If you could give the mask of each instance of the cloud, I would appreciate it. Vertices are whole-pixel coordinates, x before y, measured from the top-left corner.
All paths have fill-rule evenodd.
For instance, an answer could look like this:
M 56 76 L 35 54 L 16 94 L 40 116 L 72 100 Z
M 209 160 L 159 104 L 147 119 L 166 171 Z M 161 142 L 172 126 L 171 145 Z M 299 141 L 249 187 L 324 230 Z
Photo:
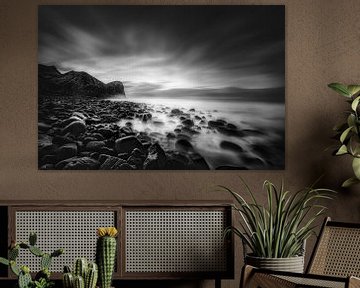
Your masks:
M 119 80 L 132 85 L 129 91 L 135 94 L 143 94 L 145 90 L 154 91 L 188 89 L 192 91 L 199 89 L 223 89 L 227 87 L 249 88 L 253 89 L 279 87 L 284 86 L 284 60 L 285 56 L 284 31 L 284 8 L 280 6 L 255 5 L 251 6 L 238 5 L 230 6 L 133 6 L 120 5 L 118 6 L 39 6 L 39 63 L 55 65 L 63 72 L 70 70 L 85 71 L 105 82 Z

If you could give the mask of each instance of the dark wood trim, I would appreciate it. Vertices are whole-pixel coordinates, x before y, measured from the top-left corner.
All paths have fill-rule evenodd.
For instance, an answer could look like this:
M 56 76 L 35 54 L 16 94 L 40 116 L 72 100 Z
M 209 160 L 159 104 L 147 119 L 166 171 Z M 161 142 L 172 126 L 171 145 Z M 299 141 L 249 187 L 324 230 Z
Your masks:
M 115 215 L 115 220 L 114 218 L 115 226 L 118 230 L 117 243 L 116 261 L 116 265 L 114 273 L 114 279 L 121 278 L 121 270 L 120 266 L 121 260 L 121 253 L 122 233 L 121 229 L 122 225 L 122 217 L 121 219 L 122 211 L 122 207 L 117 207 Z
M 143 280 L 181 280 L 179 279 L 186 280 L 200 280 L 229 279 L 234 279 L 234 277 L 227 274 L 223 272 L 146 272 L 148 273 L 141 272 L 137 273 L 133 272 L 125 272 L 119 280 L 134 280 L 138 279 Z
M 0 225 L 1 229 L 0 238 L 0 246 L 1 244 L 0 251 L 0 256 L 5 258 L 7 257 L 8 249 L 8 237 L 9 233 L 8 226 L 8 218 L 9 220 L 8 211 L 8 207 L 6 206 L 0 206 Z M 7 279 L 9 274 L 9 270 L 7 266 L 0 264 L 0 279 Z
M 120 277 L 123 278 L 124 276 L 124 272 L 126 268 L 126 264 L 125 266 L 126 260 L 126 250 L 125 252 L 126 244 L 125 246 L 126 240 L 126 227 L 125 214 L 126 210 L 123 206 L 121 209 L 121 224 L 122 222 L 121 229 L 121 242 L 122 244 L 120 248 L 121 254 L 119 263 L 120 273 Z
M 45 200 L 23 200 L 25 201 L 17 200 L 10 200 L 8 201 L 0 200 L 0 206 L 36 206 L 34 207 L 43 206 L 51 207 L 58 206 L 74 206 L 78 207 L 105 206 L 111 207 L 126 206 L 176 206 L 229 206 L 234 202 L 231 200 L 227 201 L 221 200 L 195 200 L 191 201 L 187 200 L 173 200 L 175 201 L 167 200 L 150 200 L 146 201 L 128 200 L 113 200 L 109 201 L 105 200 L 104 201 L 94 200 L 73 200 L 69 201 L 65 200 L 55 200 L 51 201 Z
M 350 228 L 360 229 L 360 223 L 351 223 L 341 222 L 333 221 L 329 221 L 327 224 L 327 226 L 331 227 L 335 227 Z
M 16 241 L 16 237 L 15 232 L 16 234 L 15 227 L 15 210 L 12 208 L 14 207 L 8 207 L 8 245 L 9 247 L 12 241 Z M 10 266 L 8 268 L 8 273 L 9 279 L 17 279 L 16 275 L 12 272 Z

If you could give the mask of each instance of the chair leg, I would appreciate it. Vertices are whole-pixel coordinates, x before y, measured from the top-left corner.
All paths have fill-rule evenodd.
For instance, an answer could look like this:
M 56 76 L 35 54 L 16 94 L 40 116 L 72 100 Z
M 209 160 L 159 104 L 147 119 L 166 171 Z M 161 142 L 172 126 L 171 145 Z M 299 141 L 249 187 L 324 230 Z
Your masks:
M 360 278 L 355 277 L 351 276 L 352 277 L 349 277 L 348 287 L 351 288 L 360 288 Z
M 269 274 L 258 272 L 256 271 L 257 269 L 249 265 L 243 266 L 240 284 L 240 288 L 272 288 L 276 287 L 289 288 L 295 288 L 296 284 L 280 278 L 273 276 Z M 358 286 L 354 286 L 354 288 L 357 287 Z
M 242 269 L 241 277 L 240 281 L 239 288 L 245 288 L 249 285 L 254 269 L 255 268 L 249 265 L 244 265 L 244 267 Z

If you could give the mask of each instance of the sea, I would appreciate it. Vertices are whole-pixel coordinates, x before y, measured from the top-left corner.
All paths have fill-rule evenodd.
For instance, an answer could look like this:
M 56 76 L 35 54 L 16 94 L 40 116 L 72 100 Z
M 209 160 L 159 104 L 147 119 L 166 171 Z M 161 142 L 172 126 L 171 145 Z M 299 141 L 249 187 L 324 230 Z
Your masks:
M 144 122 L 139 119 L 131 120 L 134 129 L 140 132 L 147 132 L 151 137 L 156 138 L 165 150 L 175 150 L 176 139 L 167 137 L 168 133 L 174 133 L 175 129 L 181 127 L 181 121 L 179 117 L 171 116 L 171 110 L 179 109 L 194 121 L 195 126 L 197 132 L 188 139 L 197 153 L 204 157 L 211 169 L 222 167 L 241 167 L 241 169 L 261 170 L 278 169 L 284 169 L 285 147 L 285 103 L 253 102 L 243 102 L 231 100 L 198 99 L 150 98 L 130 98 L 122 99 L 112 98 L 113 101 L 125 101 L 145 104 L 151 111 L 152 117 L 151 121 Z M 201 118 L 207 121 L 223 120 L 234 125 L 241 131 L 245 131 L 244 136 L 234 135 L 226 135 L 214 129 L 209 129 L 207 124 L 200 124 Z M 243 152 L 239 152 L 235 149 L 230 149 L 224 145 L 224 141 L 232 143 L 240 147 Z M 120 120 L 118 125 L 122 126 L 130 120 Z

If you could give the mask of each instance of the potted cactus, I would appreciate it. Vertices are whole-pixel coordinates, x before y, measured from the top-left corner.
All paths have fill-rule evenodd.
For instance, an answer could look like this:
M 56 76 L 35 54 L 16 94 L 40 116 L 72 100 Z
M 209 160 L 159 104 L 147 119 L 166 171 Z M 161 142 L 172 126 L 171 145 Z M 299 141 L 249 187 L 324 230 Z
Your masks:
M 63 254 L 63 249 L 58 249 L 51 253 L 47 253 L 43 252 L 40 248 L 36 246 L 37 238 L 36 233 L 30 233 L 29 239 L 29 243 L 19 242 L 20 243 L 12 242 L 8 252 L 8 259 L 0 257 L 0 263 L 5 265 L 10 266 L 11 271 L 18 277 L 18 288 L 48 288 L 53 286 L 54 284 L 50 279 L 51 274 L 49 269 L 53 258 L 59 256 Z M 25 249 L 34 255 L 41 258 L 40 263 L 41 269 L 35 276 L 34 281 L 31 276 L 29 267 L 25 265 L 19 266 L 16 262 L 20 249 Z
M 116 245 L 117 247 L 116 237 L 118 233 L 117 229 L 114 227 L 101 227 L 97 229 L 97 237 L 98 235 L 96 250 L 96 259 L 99 270 L 99 288 L 111 288 L 112 277 L 114 270 L 115 261 L 116 255 Z
M 73 271 L 72 273 L 70 267 L 66 266 L 64 267 L 63 280 L 63 288 L 95 288 L 97 283 L 98 275 L 98 268 L 96 263 L 90 262 L 90 263 L 84 258 L 79 258 L 75 262 Z

